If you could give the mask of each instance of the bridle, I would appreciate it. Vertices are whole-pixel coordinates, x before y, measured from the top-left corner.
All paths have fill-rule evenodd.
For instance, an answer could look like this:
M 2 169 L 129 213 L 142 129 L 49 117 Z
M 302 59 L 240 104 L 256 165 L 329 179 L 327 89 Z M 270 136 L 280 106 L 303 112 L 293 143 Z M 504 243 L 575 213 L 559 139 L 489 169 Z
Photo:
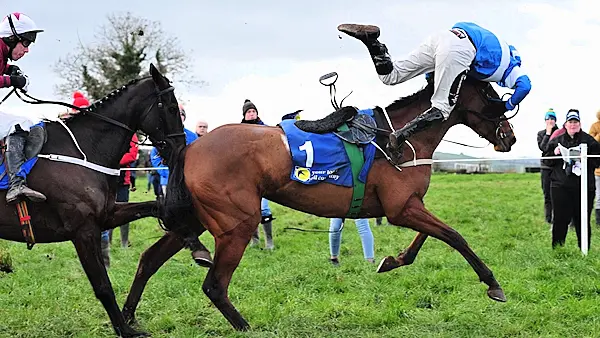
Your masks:
M 78 107 L 71 104 L 58 101 L 41 100 L 33 97 L 26 92 L 18 91 L 14 91 L 23 102 L 31 104 L 52 104 L 67 107 L 78 111 L 83 115 L 87 115 L 99 119 L 128 131 L 128 132 L 135 133 L 135 131 L 125 124 L 109 117 L 96 113 L 94 110 L 96 104 L 102 103 L 102 101 L 97 102 L 93 105 L 83 108 Z M 159 127 L 156 129 L 160 131 L 165 122 L 165 118 L 167 113 L 162 99 L 164 95 L 174 91 L 174 87 L 170 86 L 160 91 L 155 83 L 155 91 L 148 96 L 154 96 L 154 99 L 150 105 L 146 108 L 140 119 L 140 123 L 146 120 L 152 108 L 156 105 L 161 110 L 162 114 L 159 114 Z M 150 138 L 152 143 L 157 147 L 162 148 L 166 145 L 166 140 L 179 137 L 186 137 L 184 132 L 174 133 L 164 135 L 164 140 L 154 140 L 146 134 L 142 133 L 145 137 L 144 141 L 137 143 L 142 145 L 146 139 Z M 115 95 L 120 90 L 124 90 L 127 86 L 123 86 L 115 92 L 111 93 L 111 95 Z
M 455 108 L 459 112 L 470 113 L 476 115 L 481 119 L 487 121 L 492 122 L 497 125 L 495 133 L 496 137 L 501 140 L 514 135 L 512 124 L 509 123 L 510 132 L 505 132 L 501 122 L 507 121 L 515 117 L 519 111 L 519 106 L 517 105 L 516 111 L 512 116 L 508 117 L 503 116 L 495 117 L 489 117 L 481 112 L 476 111 L 466 108 L 458 101 Z M 480 97 L 486 102 L 491 103 L 497 103 L 505 101 L 502 99 L 492 97 L 486 90 L 489 85 L 488 83 L 485 88 L 477 88 L 476 91 Z M 457 142 L 451 142 L 454 143 L 459 144 L 470 147 L 477 148 L 482 148 L 459 143 Z M 509 94 L 503 94 L 506 95 L 511 95 Z M 480 137 L 484 137 L 480 135 Z

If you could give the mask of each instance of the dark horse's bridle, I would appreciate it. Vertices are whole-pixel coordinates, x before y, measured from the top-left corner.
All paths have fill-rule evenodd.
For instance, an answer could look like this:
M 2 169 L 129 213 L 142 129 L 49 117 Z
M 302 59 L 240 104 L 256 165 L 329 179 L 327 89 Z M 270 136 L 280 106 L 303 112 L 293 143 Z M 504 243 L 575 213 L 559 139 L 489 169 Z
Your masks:
M 97 113 L 93 111 L 93 105 L 85 108 L 81 108 L 65 102 L 44 100 L 38 99 L 25 92 L 13 90 L 4 99 L 4 100 L 14 92 L 24 102 L 32 104 L 52 104 L 67 107 L 78 111 L 82 114 L 91 116 L 124 129 L 132 133 L 135 133 L 135 131 L 123 123 L 113 119 Z M 162 100 L 162 96 L 174 91 L 174 87 L 170 86 L 163 90 L 159 90 L 155 83 L 155 92 L 148 96 L 155 96 L 152 104 L 145 110 L 140 119 L 140 123 L 144 121 L 155 104 L 156 106 L 164 112 L 164 105 Z M 174 133 L 166 134 L 164 140 L 151 140 L 156 147 L 161 149 L 164 148 L 168 139 L 180 137 L 186 137 L 184 132 L 179 133 Z M 159 114 L 159 125 L 157 129 L 161 130 L 164 120 L 166 114 Z M 142 133 L 146 138 L 149 138 L 148 134 Z M 123 90 L 127 87 L 124 86 L 119 89 Z M 143 144 L 145 140 L 138 143 L 139 144 Z

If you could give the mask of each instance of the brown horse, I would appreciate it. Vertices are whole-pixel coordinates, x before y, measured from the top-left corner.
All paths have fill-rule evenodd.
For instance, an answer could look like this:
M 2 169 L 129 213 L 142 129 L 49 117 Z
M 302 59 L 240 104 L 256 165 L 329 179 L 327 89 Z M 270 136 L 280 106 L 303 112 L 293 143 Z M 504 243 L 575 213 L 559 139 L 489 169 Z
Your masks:
M 28 176 L 28 185 L 47 195 L 47 201 L 40 203 L 28 203 L 29 211 L 36 241 L 42 243 L 72 241 L 95 294 L 104 307 L 118 336 L 127 337 L 145 336 L 145 333 L 134 330 L 125 321 L 115 299 L 115 295 L 101 257 L 100 237 L 101 232 L 140 218 L 153 215 L 154 202 L 116 204 L 115 200 L 118 183 L 118 178 L 74 164 L 38 159 L 37 163 Z M 66 122 L 89 162 L 110 168 L 118 168 L 120 160 L 128 148 L 134 132 L 139 129 L 148 134 L 152 143 L 160 149 L 163 158 L 170 158 L 172 151 L 185 147 L 185 139 L 177 101 L 169 81 L 151 64 L 150 77 L 134 80 L 93 104 Z M 57 154 L 81 158 L 81 154 L 65 128 L 56 122 L 46 122 L 48 141 L 41 150 L 41 154 Z M 13 241 L 24 242 L 15 206 L 4 203 L 6 191 L 1 191 L 0 199 L 0 238 Z
M 297 210 L 323 217 L 345 217 L 349 209 L 352 192 L 351 188 L 328 184 L 306 185 L 290 180 L 291 163 L 289 145 L 281 128 L 246 125 L 227 125 L 216 129 L 188 147 L 173 171 L 167 197 L 171 194 L 172 203 L 178 202 L 179 224 L 143 254 L 123 312 L 126 319 L 134 321 L 134 312 L 147 281 L 165 261 L 185 246 L 178 232 L 180 228 L 193 227 L 196 234 L 201 234 L 205 227 L 215 238 L 214 265 L 210 268 L 203 285 L 203 290 L 234 328 L 241 330 L 249 329 L 249 325 L 228 299 L 228 287 L 232 276 L 261 217 L 259 205 L 262 197 Z M 432 169 L 430 165 L 407 166 L 400 172 L 384 159 L 376 159 L 368 176 L 362 208 L 358 217 L 365 218 L 386 216 L 390 223 L 413 229 L 427 236 L 432 236 L 443 241 L 461 253 L 476 272 L 480 280 L 487 284 L 489 297 L 498 301 L 506 301 L 503 291 L 490 270 L 469 247 L 461 235 L 438 219 L 424 207 L 423 198 L 428 190 Z M 488 82 L 466 81 L 462 86 L 458 103 L 448 120 L 414 136 L 410 140 L 416 151 L 416 159 L 431 159 L 435 149 L 451 126 L 464 123 L 494 145 L 497 151 L 509 152 L 516 139 L 503 111 L 498 112 L 498 95 Z M 398 128 L 428 108 L 433 89 L 430 83 L 426 88 L 410 96 L 396 101 L 386 108 L 394 128 Z M 403 257 L 384 259 L 378 268 L 380 273 L 402 265 Z M 412 151 L 405 149 L 405 161 L 412 160 Z M 183 206 L 193 204 L 185 214 Z M 184 179 L 186 184 L 176 184 Z M 174 226 L 174 221 L 165 226 Z

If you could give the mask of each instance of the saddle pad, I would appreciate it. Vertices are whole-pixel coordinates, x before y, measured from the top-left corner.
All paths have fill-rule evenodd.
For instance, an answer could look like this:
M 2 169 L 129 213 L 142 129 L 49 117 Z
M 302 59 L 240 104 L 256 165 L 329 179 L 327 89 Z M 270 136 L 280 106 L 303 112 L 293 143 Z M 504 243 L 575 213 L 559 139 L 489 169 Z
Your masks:
M 353 187 L 353 182 L 351 165 L 342 140 L 333 133 L 317 134 L 306 132 L 301 130 L 295 126 L 294 120 L 284 120 L 279 125 L 283 130 L 286 135 L 290 149 L 292 160 L 292 171 L 290 175 L 290 179 L 304 184 L 310 185 L 324 182 L 347 187 Z M 364 150 L 365 164 L 362 169 L 360 177 L 361 181 L 366 180 L 366 175 L 372 164 L 375 153 L 373 145 L 370 144 L 365 147 L 358 148 Z
M 3 161 L 0 165 L 0 176 L 2 177 L 0 180 L 0 190 L 7 190 L 9 187 L 9 176 L 6 170 L 6 161 Z M 26 178 L 30 172 L 37 161 L 39 157 L 33 157 L 25 162 L 21 167 L 21 169 L 17 175 L 21 177 Z

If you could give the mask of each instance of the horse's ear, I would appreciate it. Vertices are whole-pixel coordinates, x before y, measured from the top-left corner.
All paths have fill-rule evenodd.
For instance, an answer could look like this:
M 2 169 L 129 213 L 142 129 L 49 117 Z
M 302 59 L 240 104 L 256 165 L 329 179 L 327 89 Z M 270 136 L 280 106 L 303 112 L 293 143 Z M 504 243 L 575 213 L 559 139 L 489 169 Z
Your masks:
M 160 86 L 163 86 L 165 81 L 163 76 L 153 64 L 151 62 L 150 67 L 150 73 L 155 83 Z

